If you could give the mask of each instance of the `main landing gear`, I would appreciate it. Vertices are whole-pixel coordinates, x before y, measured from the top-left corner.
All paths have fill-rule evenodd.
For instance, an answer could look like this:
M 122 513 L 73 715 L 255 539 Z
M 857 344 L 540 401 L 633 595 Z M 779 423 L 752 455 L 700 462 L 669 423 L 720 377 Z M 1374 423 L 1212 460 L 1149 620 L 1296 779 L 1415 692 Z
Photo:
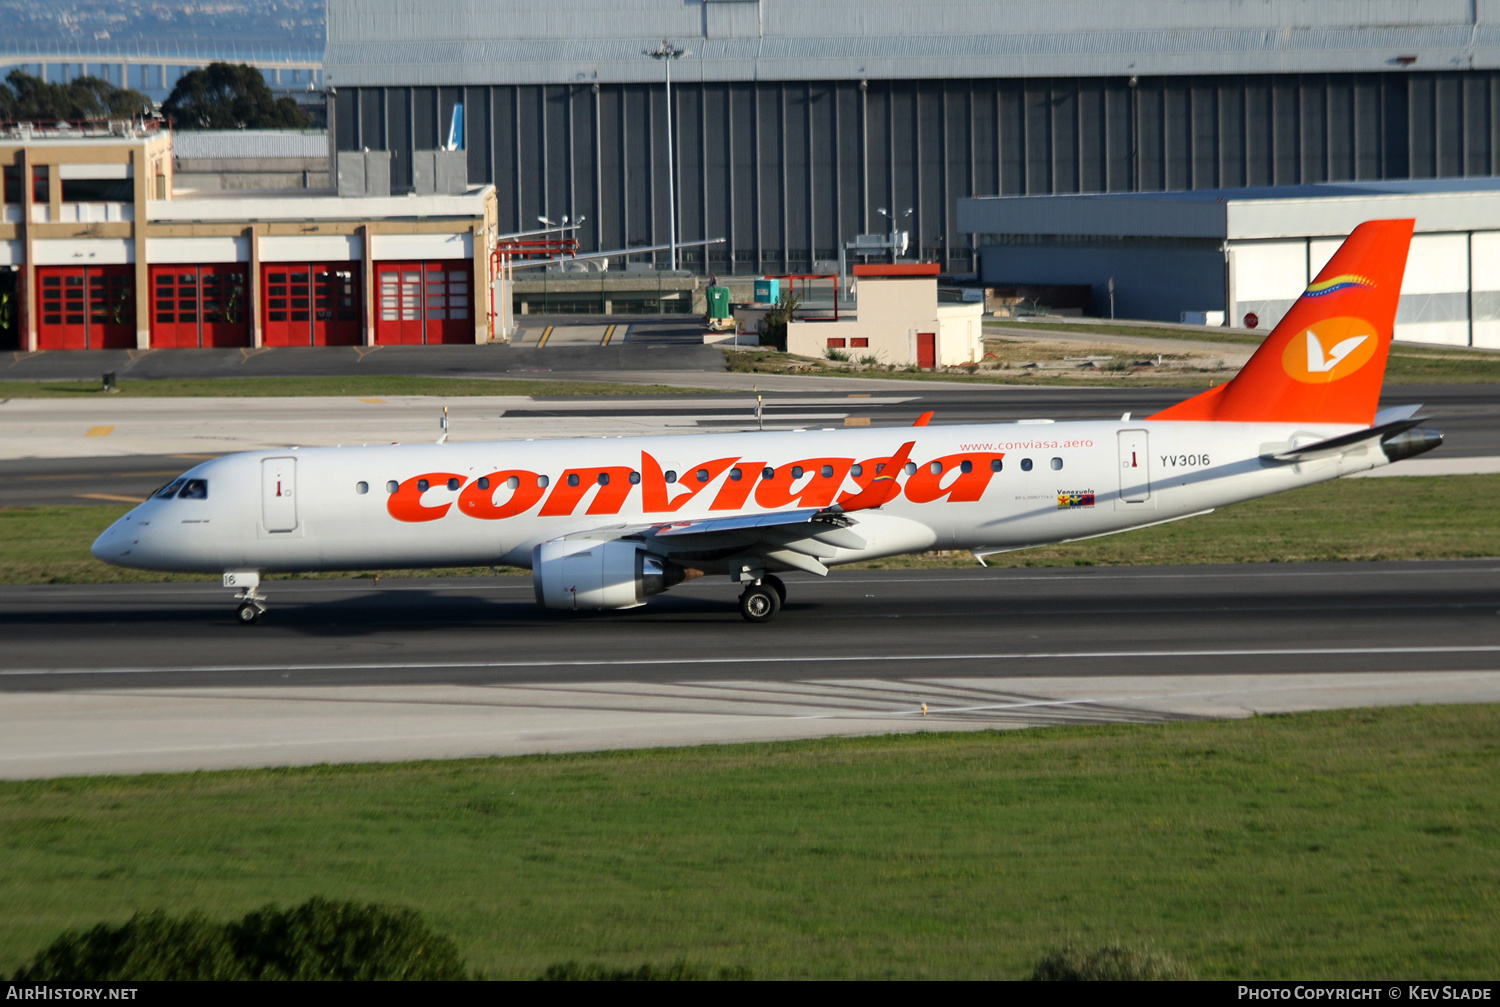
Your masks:
M 772 574 L 761 576 L 760 581 L 748 583 L 739 600 L 742 617 L 752 624 L 766 623 L 774 619 L 784 604 L 786 596 L 786 588 L 780 578 Z
M 242 625 L 253 625 L 266 610 L 265 597 L 258 592 L 260 576 L 258 571 L 226 571 L 223 576 L 223 587 L 238 590 L 233 599 L 241 603 L 236 610 L 236 619 Z

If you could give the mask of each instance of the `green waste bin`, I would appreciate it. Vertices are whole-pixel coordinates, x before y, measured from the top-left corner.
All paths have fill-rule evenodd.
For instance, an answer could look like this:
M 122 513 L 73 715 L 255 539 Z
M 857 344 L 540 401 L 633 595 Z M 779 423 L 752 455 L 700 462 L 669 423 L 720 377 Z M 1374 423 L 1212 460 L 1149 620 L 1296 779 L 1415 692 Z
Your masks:
M 730 303 L 730 293 L 727 287 L 714 285 L 706 288 L 706 324 L 713 331 L 720 331 L 733 325 Z

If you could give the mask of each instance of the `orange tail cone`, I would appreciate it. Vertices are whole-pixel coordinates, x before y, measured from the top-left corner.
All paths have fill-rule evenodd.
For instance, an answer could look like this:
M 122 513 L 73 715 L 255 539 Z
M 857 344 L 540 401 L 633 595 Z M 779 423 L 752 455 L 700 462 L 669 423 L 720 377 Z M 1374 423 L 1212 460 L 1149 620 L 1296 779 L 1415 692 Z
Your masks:
M 1153 420 L 1195 420 L 1257 422 L 1315 422 L 1369 424 L 1373 419 L 1382 385 L 1414 220 L 1367 221 L 1356 228 L 1233 380 L 1149 417 Z

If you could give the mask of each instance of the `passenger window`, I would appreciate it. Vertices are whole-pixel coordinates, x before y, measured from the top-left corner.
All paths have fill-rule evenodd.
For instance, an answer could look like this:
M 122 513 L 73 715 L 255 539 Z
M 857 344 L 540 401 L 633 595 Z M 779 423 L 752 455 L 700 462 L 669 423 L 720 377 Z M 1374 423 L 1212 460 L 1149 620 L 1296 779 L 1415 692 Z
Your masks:
M 448 490 L 455 491 L 460 487 L 460 480 L 456 478 L 450 478 L 446 484 Z
M 417 486 L 419 492 L 426 492 L 430 487 L 429 481 L 425 479 L 418 479 Z
M 578 474 L 572 473 L 567 476 L 567 485 L 570 487 L 579 487 L 580 481 Z
M 360 495 L 364 495 L 368 493 L 369 489 L 369 484 L 365 481 L 360 481 L 356 483 L 356 493 Z
M 515 476 L 511 476 L 506 481 L 506 486 L 510 489 L 514 490 L 519 488 L 520 482 L 519 478 Z
M 939 461 L 933 461 L 929 466 L 931 474 L 941 474 L 943 471 L 943 464 Z
M 763 468 L 762 473 L 762 479 L 770 481 L 774 479 L 774 469 L 768 466 Z
M 992 459 L 990 464 L 991 472 L 1000 472 L 1003 468 L 1003 463 L 1001 459 Z
M 155 497 L 165 499 L 174 497 L 187 480 L 179 479 L 173 481 L 155 493 Z
M 861 465 L 856 464 L 851 467 L 850 474 L 856 478 L 862 476 L 863 472 L 863 469 Z
M 833 467 L 830 465 L 825 465 L 820 468 L 820 473 L 823 478 L 832 478 L 834 471 Z
M 917 470 L 916 464 L 912 462 L 908 462 L 904 467 L 904 471 L 908 476 L 916 474 Z
M 488 477 L 480 477 L 477 481 L 478 487 L 482 490 L 486 490 L 490 488 L 490 481 Z
M 800 466 L 793 466 L 791 470 L 791 476 L 793 480 L 802 478 L 804 474 L 804 469 Z
M 1061 470 L 1063 467 L 1063 459 L 1059 457 L 1055 457 L 1051 459 L 1050 465 L 1053 470 Z
M 664 477 L 666 483 L 671 484 L 677 482 L 677 473 L 673 470 L 667 470 Z
M 641 476 L 639 472 L 631 471 L 629 474 L 629 480 L 630 484 L 635 485 L 641 483 Z
M 386 483 L 386 490 L 388 494 L 395 494 L 399 489 L 399 484 L 396 480 L 391 480 Z
M 729 475 L 730 481 L 740 481 L 743 476 L 742 470 L 736 467 L 731 469 Z
M 972 460 L 963 460 L 960 465 L 961 472 L 966 474 L 972 472 L 973 468 Z
M 598 485 L 605 486 L 609 484 L 610 480 L 608 473 L 599 473 L 597 479 Z
M 1023 458 L 1021 461 L 1020 466 L 1023 471 L 1031 471 L 1033 467 L 1033 461 L 1029 458 Z
M 179 499 L 206 499 L 208 494 L 206 480 L 196 479 L 191 479 L 186 481 L 178 495 Z
M 699 469 L 696 473 L 696 478 L 699 483 L 705 483 L 709 481 L 709 473 L 707 469 Z
M 539 475 L 537 478 L 537 486 L 544 489 L 548 487 L 550 482 L 549 477 L 545 475 Z

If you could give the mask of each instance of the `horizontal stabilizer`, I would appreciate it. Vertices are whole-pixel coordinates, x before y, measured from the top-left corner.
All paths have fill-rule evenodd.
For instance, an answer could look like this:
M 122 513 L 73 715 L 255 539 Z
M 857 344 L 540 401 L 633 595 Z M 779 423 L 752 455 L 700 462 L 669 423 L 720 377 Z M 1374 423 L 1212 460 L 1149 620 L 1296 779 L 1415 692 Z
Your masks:
M 1423 420 L 1411 418 L 1387 423 L 1269 455 L 1272 460 L 1284 462 L 1300 462 L 1341 454 L 1353 447 L 1372 440 L 1384 441 L 1401 434 L 1419 425 Z

